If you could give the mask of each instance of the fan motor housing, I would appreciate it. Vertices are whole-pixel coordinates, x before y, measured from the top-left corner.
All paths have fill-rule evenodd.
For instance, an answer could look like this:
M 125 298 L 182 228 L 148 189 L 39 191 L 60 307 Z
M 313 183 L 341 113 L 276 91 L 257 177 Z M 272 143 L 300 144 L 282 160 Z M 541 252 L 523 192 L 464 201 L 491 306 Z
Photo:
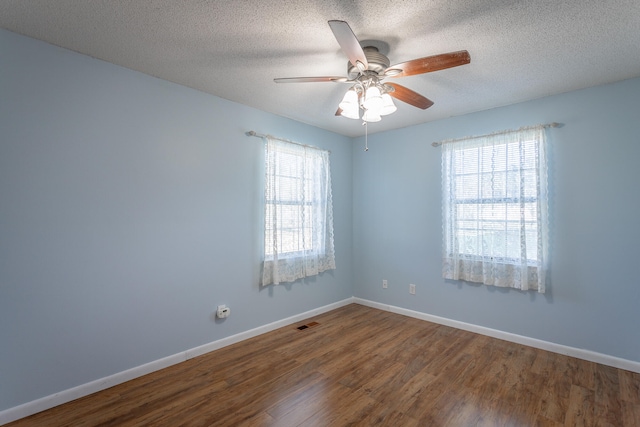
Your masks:
M 379 75 L 385 71 L 389 67 L 390 63 L 389 59 L 384 55 L 379 52 L 378 48 L 371 46 L 367 46 L 363 48 L 368 64 L 367 70 L 374 72 Z M 355 79 L 360 73 L 359 69 L 348 61 L 347 67 L 347 71 L 348 77 L 351 80 Z

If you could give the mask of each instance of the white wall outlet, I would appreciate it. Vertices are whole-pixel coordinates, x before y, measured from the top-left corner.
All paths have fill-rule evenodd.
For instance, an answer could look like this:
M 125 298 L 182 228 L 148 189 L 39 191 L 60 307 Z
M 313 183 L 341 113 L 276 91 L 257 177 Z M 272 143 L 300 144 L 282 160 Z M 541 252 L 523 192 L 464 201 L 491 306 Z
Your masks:
M 413 295 L 417 294 L 416 293 L 416 288 L 415 284 L 410 284 L 409 287 L 409 293 Z
M 388 289 L 388 283 L 386 279 L 385 278 L 382 282 L 382 287 L 386 289 L 387 287 Z
M 220 305 L 218 306 L 217 307 L 217 317 L 220 318 L 225 318 L 229 316 L 230 314 L 230 308 L 225 305 Z

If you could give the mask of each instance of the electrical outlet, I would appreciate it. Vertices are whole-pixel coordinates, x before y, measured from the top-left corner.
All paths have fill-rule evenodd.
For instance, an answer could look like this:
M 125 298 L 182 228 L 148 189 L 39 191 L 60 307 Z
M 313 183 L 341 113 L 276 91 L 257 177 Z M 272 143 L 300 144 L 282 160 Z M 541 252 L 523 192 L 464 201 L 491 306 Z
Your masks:
M 230 308 L 225 305 L 220 305 L 217 307 L 217 311 L 216 313 L 218 318 L 225 318 L 229 316 L 230 314 Z
M 388 283 L 386 279 L 385 278 L 382 282 L 382 286 L 384 289 L 388 288 Z
M 409 292 L 410 294 L 415 295 L 416 293 L 416 289 L 415 284 L 410 284 L 409 287 Z

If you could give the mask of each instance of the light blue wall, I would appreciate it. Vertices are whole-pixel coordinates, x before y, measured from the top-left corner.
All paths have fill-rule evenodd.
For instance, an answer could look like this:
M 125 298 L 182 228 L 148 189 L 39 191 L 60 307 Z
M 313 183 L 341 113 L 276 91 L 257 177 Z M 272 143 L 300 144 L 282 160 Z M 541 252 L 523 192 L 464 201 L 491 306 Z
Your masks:
M 354 189 L 353 228 L 355 296 L 422 312 L 640 362 L 640 279 L 637 273 L 640 249 L 640 78 L 616 83 L 370 136 L 368 153 L 361 150 L 365 142 L 359 138 L 353 146 Z M 450 281 L 441 278 L 441 181 L 440 150 L 431 146 L 431 142 L 554 121 L 563 123 L 564 127 L 550 130 L 550 170 L 551 266 L 550 283 L 544 295 Z M 417 285 L 417 295 L 408 295 L 409 282 Z M 389 280 L 389 289 L 382 289 L 382 279 Z
M 0 411 L 48 395 L 170 355 L 352 296 L 351 192 L 352 187 L 350 139 L 7 32 L 0 30 Z M 258 288 L 262 222 L 263 145 L 260 139 L 247 137 L 244 132 L 251 129 L 331 149 L 337 269 L 304 282 L 262 290 Z M 233 314 L 222 323 L 213 318 L 217 303 L 230 305 Z

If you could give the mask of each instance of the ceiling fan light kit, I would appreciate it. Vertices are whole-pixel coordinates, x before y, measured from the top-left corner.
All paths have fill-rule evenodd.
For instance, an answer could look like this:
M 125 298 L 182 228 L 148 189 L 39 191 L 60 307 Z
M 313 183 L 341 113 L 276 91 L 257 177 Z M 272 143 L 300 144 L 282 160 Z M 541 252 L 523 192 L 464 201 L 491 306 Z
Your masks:
M 346 21 L 332 20 L 328 23 L 343 51 L 349 59 L 347 66 L 347 77 L 311 77 L 277 78 L 273 80 L 277 83 L 327 82 L 352 84 L 345 94 L 335 115 L 357 120 L 362 119 L 363 124 L 380 121 L 382 116 L 394 113 L 397 109 L 391 97 L 422 109 L 428 108 L 434 103 L 425 97 L 401 85 L 383 82 L 387 78 L 396 78 L 427 73 L 470 63 L 469 53 L 465 50 L 420 58 L 390 66 L 390 60 L 374 46 L 362 46 Z
M 380 121 L 380 116 L 390 114 L 397 110 L 388 92 L 392 88 L 381 85 L 375 77 L 365 78 L 367 72 L 357 78 L 355 84 L 346 92 L 342 101 L 339 105 L 338 115 L 352 119 L 360 119 L 360 110 L 364 111 L 362 119 L 367 122 Z

